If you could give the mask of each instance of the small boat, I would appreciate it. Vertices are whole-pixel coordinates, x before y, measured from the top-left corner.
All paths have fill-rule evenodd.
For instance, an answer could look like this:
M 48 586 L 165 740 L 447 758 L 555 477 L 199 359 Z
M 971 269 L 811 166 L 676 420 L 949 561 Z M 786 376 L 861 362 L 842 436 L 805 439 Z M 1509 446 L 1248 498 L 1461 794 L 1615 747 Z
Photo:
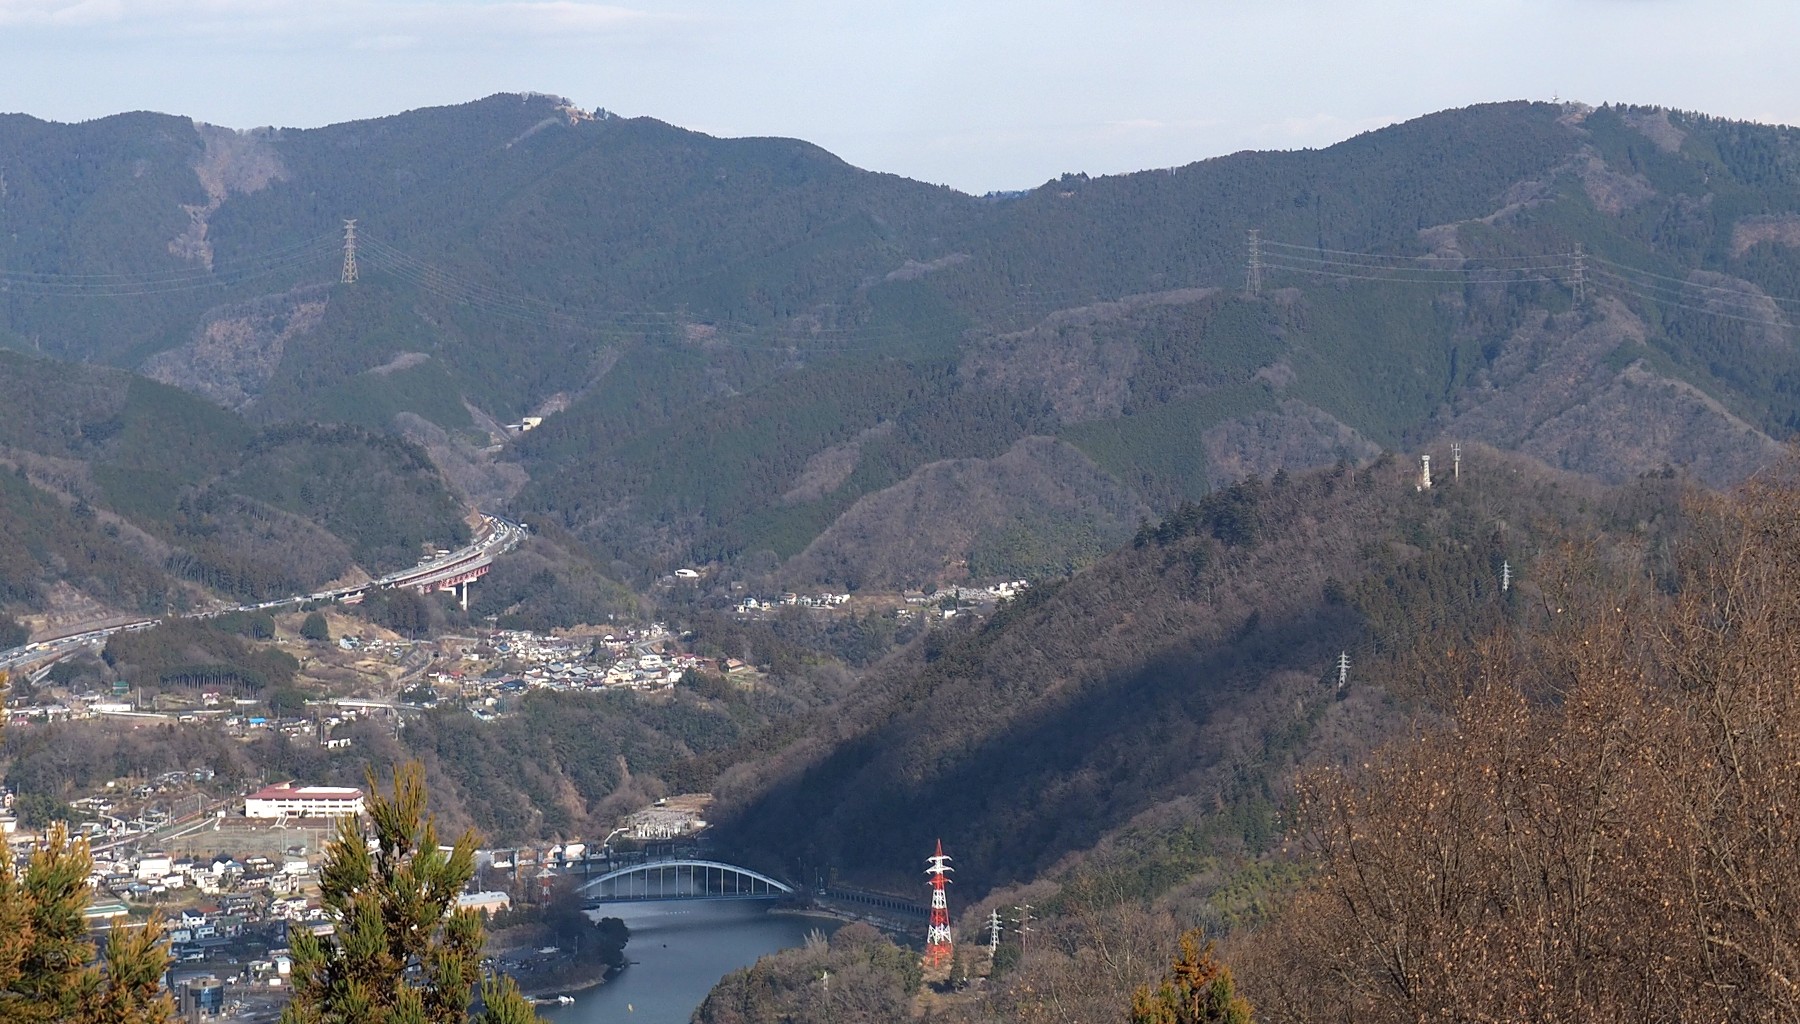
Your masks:
M 560 1005 L 571 1005 L 575 1002 L 574 998 L 566 994 L 561 994 L 556 997 L 556 1002 Z

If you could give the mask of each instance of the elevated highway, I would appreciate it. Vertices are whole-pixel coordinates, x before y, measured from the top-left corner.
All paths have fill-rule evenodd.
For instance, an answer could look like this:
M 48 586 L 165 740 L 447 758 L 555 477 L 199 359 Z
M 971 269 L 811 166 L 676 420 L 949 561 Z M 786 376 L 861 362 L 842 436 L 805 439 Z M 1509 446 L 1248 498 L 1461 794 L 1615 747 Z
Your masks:
M 483 513 L 481 532 L 469 545 L 363 584 L 261 602 L 211 610 L 184 617 L 209 618 L 234 612 L 267 610 L 311 602 L 360 600 L 365 593 L 373 590 L 407 587 L 422 591 L 455 590 L 466 605 L 468 583 L 486 573 L 494 558 L 518 546 L 528 534 L 523 524 Z M 83 648 L 102 646 L 113 634 L 152 628 L 159 619 L 142 619 L 41 640 L 0 652 L 0 670 L 11 672 L 25 667 L 45 665 Z

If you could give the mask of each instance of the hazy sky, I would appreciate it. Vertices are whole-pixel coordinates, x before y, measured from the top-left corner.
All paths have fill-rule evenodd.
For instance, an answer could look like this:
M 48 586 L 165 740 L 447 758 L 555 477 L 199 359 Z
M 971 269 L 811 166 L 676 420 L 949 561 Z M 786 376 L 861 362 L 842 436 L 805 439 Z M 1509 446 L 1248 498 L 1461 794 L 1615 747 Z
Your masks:
M 1800 2 L 1778 0 L 906 0 L 873 5 L 847 0 L 247 0 L 0 0 L 0 109 L 72 121 L 130 109 L 164 110 L 231 127 L 316 125 L 468 100 L 499 91 L 535 91 L 721 135 L 791 135 L 814 141 L 856 164 L 977 191 L 1032 186 L 1067 170 L 1100 173 L 1173 165 L 1247 148 L 1322 146 L 1367 129 L 1447 107 L 1514 98 L 1653 103 L 1754 120 L 1800 124 Z

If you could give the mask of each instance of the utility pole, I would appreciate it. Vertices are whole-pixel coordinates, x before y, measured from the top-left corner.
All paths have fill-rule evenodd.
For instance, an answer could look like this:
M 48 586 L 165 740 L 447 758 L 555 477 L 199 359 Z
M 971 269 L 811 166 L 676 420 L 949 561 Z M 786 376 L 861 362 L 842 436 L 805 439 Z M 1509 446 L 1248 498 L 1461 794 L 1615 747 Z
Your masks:
M 1585 256 L 1584 249 L 1581 243 L 1576 243 L 1573 255 L 1573 275 L 1572 286 L 1574 302 L 1578 305 L 1585 303 Z
M 1452 447 L 1453 469 L 1453 480 L 1460 481 L 1460 470 L 1461 454 L 1459 442 L 1453 442 Z
M 1347 652 L 1341 652 L 1337 663 L 1338 669 L 1338 681 L 1337 685 L 1341 689 L 1347 684 L 1347 680 L 1349 667 L 1349 660 Z
M 988 924 L 990 932 L 990 940 L 989 944 L 990 958 L 996 955 L 1001 938 L 1002 928 L 1001 919 L 997 908 L 991 910 Z
M 1253 298 L 1259 296 L 1262 284 L 1262 264 L 1260 252 L 1260 229 L 1248 229 L 1249 258 L 1247 263 L 1246 290 Z
M 358 279 L 358 268 L 356 254 L 356 219 L 344 219 L 344 254 L 341 280 L 341 284 L 354 284 Z
M 1021 950 L 1020 956 L 1022 961 L 1026 950 L 1027 936 L 1031 930 L 1029 923 L 1032 919 L 1031 915 L 1032 905 L 1028 904 L 1015 905 L 1018 916 L 1018 928 Z

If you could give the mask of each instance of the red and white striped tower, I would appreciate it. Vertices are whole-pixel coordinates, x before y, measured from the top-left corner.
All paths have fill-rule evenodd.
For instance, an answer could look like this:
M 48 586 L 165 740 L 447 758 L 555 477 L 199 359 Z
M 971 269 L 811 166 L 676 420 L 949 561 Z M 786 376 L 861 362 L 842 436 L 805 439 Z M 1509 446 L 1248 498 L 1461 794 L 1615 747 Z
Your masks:
M 952 859 L 943 853 L 941 839 L 937 843 L 935 855 L 927 859 L 931 866 L 926 869 L 932 890 L 931 915 L 923 964 L 928 968 L 949 968 L 953 957 L 953 943 L 947 904 L 947 873 L 953 871 L 946 862 Z

